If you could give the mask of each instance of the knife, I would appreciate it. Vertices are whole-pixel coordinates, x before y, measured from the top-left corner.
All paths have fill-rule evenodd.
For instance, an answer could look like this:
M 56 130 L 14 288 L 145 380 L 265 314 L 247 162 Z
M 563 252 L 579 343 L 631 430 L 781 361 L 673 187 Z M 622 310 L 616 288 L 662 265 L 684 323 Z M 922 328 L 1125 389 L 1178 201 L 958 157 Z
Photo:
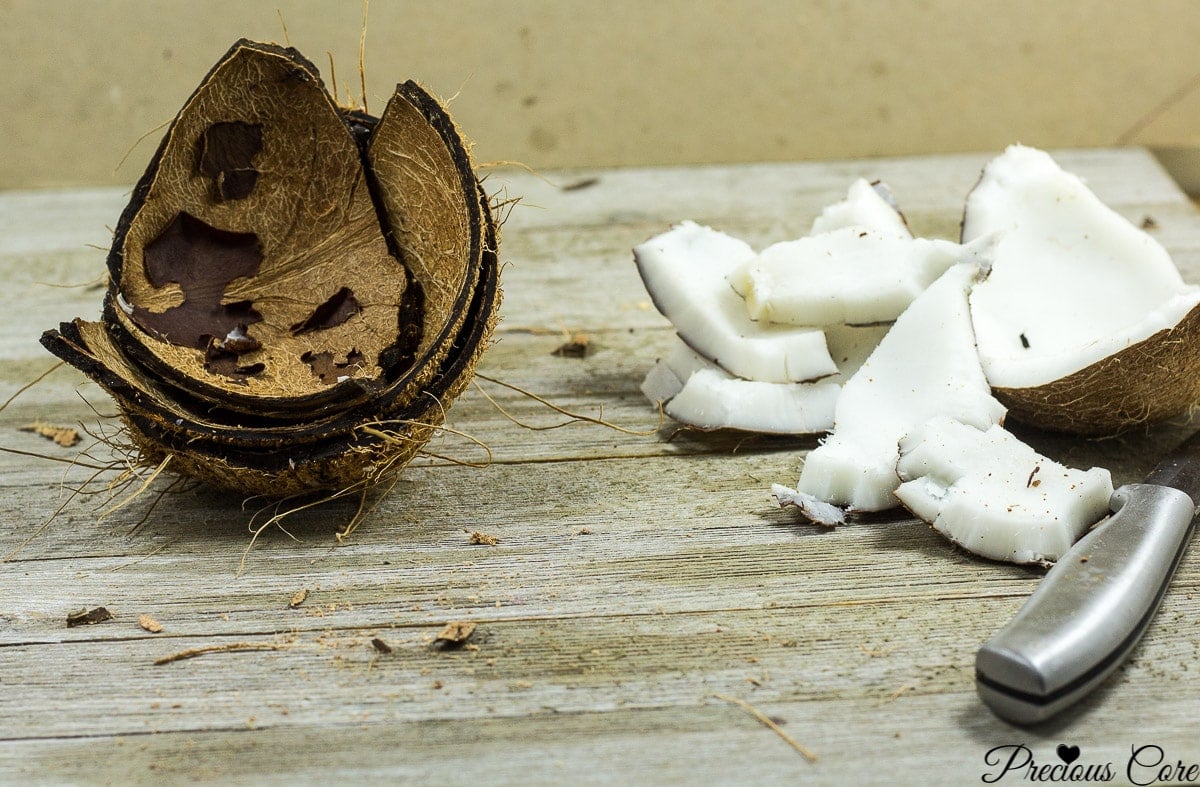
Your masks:
M 1200 499 L 1200 436 L 1194 435 L 1166 457 L 1144 481 L 1119 487 L 1110 498 L 1111 515 L 1097 525 L 1060 558 L 1012 621 L 981 647 L 976 656 L 976 685 L 979 696 L 999 717 L 1024 726 L 1046 720 L 1085 696 L 1124 661 L 1146 630 L 1165 593 L 1191 535 Z

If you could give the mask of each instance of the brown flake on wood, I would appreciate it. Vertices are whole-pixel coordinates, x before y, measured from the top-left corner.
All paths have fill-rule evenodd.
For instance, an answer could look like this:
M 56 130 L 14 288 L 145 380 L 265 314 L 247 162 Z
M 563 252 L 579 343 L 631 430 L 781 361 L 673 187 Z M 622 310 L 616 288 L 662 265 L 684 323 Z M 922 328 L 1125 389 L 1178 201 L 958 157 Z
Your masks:
M 301 589 L 294 593 L 291 597 L 288 603 L 288 607 L 294 609 L 302 605 L 306 600 L 309 594 L 308 589 Z
M 434 645 L 446 650 L 461 648 L 476 631 L 477 623 L 469 621 L 448 622 L 434 640 Z
M 561 345 L 552 352 L 552 356 L 570 358 L 584 358 L 588 354 L 589 348 L 589 339 L 588 335 L 580 333 L 574 335 L 566 342 Z
M 146 631 L 154 634 L 161 633 L 164 629 L 162 625 L 154 618 L 147 614 L 141 614 L 138 618 L 138 623 L 141 628 Z
M 477 531 L 472 531 L 469 536 L 468 543 L 472 545 L 496 546 L 499 542 L 499 538 L 495 536 Z
M 389 654 L 393 652 L 393 648 L 380 638 L 376 637 L 371 639 L 371 644 L 376 651 L 382 654 Z
M 84 608 L 68 614 L 66 620 L 67 627 L 71 628 L 86 625 L 93 625 L 113 620 L 113 616 L 105 607 L 101 606 L 90 609 Z
M 19 431 L 30 432 L 46 438 L 63 447 L 71 447 L 79 443 L 81 439 L 77 429 L 70 427 L 55 426 L 41 421 L 37 421 L 32 424 L 21 427 Z

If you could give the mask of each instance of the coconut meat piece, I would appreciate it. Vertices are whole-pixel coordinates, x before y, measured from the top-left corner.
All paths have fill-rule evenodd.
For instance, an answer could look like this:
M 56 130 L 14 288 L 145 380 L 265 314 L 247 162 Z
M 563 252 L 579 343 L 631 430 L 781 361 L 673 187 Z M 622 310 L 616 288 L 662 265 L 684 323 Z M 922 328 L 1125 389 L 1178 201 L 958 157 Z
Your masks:
M 669 353 L 657 362 L 643 382 L 642 391 L 652 402 L 662 402 L 664 412 L 674 420 L 707 430 L 727 428 L 766 433 L 793 434 L 822 432 L 830 428 L 840 384 L 829 380 L 812 383 L 773 383 L 737 378 L 702 357 L 681 341 L 677 341 Z
M 826 207 L 814 221 L 809 234 L 815 235 L 848 227 L 858 227 L 871 230 L 890 237 L 911 238 L 911 233 L 902 214 L 898 209 L 892 193 L 886 184 L 880 181 L 872 183 L 860 178 L 850 185 L 845 199 Z
M 980 354 L 988 379 L 996 388 L 1033 388 L 1067 376 L 1175 324 L 1200 303 L 1200 288 L 1185 285 L 1166 250 L 1154 238 L 1102 203 L 1078 177 L 1064 171 L 1044 151 L 1014 145 L 988 164 L 967 200 L 963 226 L 963 242 L 998 232 L 989 277 L 974 288 L 970 300 Z
M 898 471 L 903 481 L 895 493 L 903 505 L 956 544 L 986 558 L 1017 563 L 1034 563 L 1058 560 L 1084 532 L 1108 513 L 1113 487 L 1109 471 L 1097 467 L 1086 471 L 1068 468 L 1041 455 L 998 425 L 984 430 L 947 418 L 934 418 L 901 441 Z
M 947 241 L 898 236 L 863 227 L 849 226 L 816 235 L 772 245 L 729 275 L 730 284 L 744 297 L 748 314 L 754 320 L 793 325 L 867 324 L 894 321 L 923 290 L 955 263 L 980 259 L 980 251 L 987 253 L 994 239 L 988 235 L 966 246 Z
M 686 221 L 634 248 L 634 255 L 642 280 L 657 309 L 673 324 L 680 337 L 694 350 L 736 376 L 768 382 L 798 382 L 818 379 L 836 373 L 837 368 L 829 354 L 824 334 L 820 329 L 762 325 L 750 320 L 742 299 L 727 283 L 726 276 L 756 254 L 744 241 L 690 221 Z
M 790 489 L 782 485 L 772 484 L 772 494 L 781 508 L 796 507 L 810 522 L 828 527 L 833 527 L 845 523 L 846 519 L 845 511 L 837 506 L 825 502 L 809 494 Z
M 837 326 L 828 331 L 829 351 L 837 362 L 839 374 L 811 383 L 774 383 L 741 379 L 730 374 L 701 356 L 680 340 L 651 368 L 642 385 L 642 391 L 651 402 L 662 402 L 666 414 L 677 421 L 704 429 L 730 428 L 764 433 L 801 434 L 825 432 L 832 428 L 834 409 L 843 381 L 861 365 L 886 331 L 882 326 L 860 327 Z
M 1002 420 L 1006 410 L 992 395 L 979 363 L 967 302 L 967 293 L 981 271 L 976 263 L 956 264 L 924 291 L 898 319 L 861 368 L 845 383 L 835 409 L 835 425 L 832 434 L 806 458 L 797 489 L 825 501 L 857 510 L 884 510 L 898 505 L 893 492 L 900 483 L 896 470 L 899 440 L 935 416 L 946 415 L 983 429 Z

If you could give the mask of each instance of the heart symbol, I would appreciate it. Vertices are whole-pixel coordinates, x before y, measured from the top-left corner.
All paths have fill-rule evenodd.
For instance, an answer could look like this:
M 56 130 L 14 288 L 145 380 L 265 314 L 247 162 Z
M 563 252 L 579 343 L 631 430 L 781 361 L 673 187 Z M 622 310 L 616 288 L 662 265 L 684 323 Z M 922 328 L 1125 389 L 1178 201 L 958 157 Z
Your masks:
M 1059 744 L 1056 749 L 1056 753 L 1063 762 L 1069 765 L 1079 758 L 1080 754 L 1080 749 L 1077 745 L 1068 746 L 1064 744 Z

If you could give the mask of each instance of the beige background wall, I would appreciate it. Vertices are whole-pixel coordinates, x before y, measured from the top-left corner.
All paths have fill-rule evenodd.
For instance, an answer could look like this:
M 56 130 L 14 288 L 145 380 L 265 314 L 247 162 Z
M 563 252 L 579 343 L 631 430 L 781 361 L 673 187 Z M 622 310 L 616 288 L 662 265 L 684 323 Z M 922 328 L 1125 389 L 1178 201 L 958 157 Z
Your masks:
M 732 0 L 472 0 L 460 2 L 373 1 L 370 6 L 366 54 L 368 103 L 380 109 L 394 82 L 412 77 L 447 98 L 462 128 L 477 141 L 476 160 L 518 160 L 538 168 L 829 158 L 995 149 L 1015 140 L 1046 147 L 1140 144 L 1189 150 L 1200 141 L 1200 4 L 1186 0 L 1144 2 L 1012 0 L 838 1 Z M 133 182 L 151 154 L 159 132 L 140 144 L 119 171 L 116 164 L 139 137 L 170 119 L 208 69 L 238 36 L 283 41 L 277 7 L 287 24 L 290 40 L 328 75 L 327 50 L 333 53 L 340 86 L 358 86 L 357 54 L 362 6 L 354 0 L 191 0 L 0 0 L 0 188 Z

